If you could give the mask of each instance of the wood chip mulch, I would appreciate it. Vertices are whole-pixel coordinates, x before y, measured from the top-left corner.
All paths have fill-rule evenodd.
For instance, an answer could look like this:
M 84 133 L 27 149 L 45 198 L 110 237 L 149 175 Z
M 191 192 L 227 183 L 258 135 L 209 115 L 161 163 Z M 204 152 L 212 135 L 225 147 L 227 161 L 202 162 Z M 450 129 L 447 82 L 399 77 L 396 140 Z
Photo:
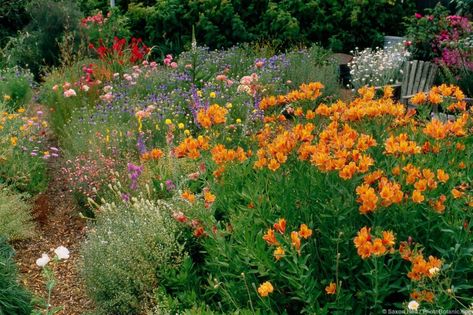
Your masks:
M 49 264 L 53 269 L 56 277 L 57 283 L 53 290 L 51 302 L 52 307 L 62 306 L 63 310 L 57 313 L 63 315 L 88 314 L 94 309 L 92 303 L 85 294 L 85 289 L 78 265 L 80 260 L 79 253 L 81 244 L 84 239 L 87 228 L 85 219 L 80 218 L 79 212 L 69 191 L 61 169 L 62 160 L 58 158 L 49 162 L 49 173 L 50 180 L 47 190 L 43 193 L 36 197 L 33 208 L 33 214 L 37 224 L 36 236 L 31 239 L 13 243 L 16 253 L 15 257 L 23 284 L 35 295 L 47 299 L 47 294 L 44 280 L 41 274 L 41 268 L 36 265 L 36 259 L 40 258 L 43 253 L 47 253 L 51 258 L 55 256 L 54 249 L 62 245 L 70 250 L 70 258 L 54 264 Z

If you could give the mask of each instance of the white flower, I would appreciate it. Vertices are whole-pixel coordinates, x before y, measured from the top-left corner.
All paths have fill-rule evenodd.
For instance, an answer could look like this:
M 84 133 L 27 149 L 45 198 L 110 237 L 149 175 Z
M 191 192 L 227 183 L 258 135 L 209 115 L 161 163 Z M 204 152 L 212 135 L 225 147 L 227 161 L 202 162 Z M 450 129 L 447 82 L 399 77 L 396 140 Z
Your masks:
M 109 85 L 105 86 L 104 85 L 103 91 L 107 93 L 108 92 L 112 91 L 113 89 L 113 87 Z
M 441 270 L 437 267 L 433 267 L 429 269 L 429 273 L 434 276 L 435 275 Z
M 417 311 L 419 307 L 419 303 L 417 301 L 413 300 L 408 303 L 408 309 L 412 311 Z
M 69 251 L 66 247 L 62 246 L 58 246 L 54 251 L 58 258 L 59 259 L 68 259 L 69 257 Z
M 48 264 L 50 260 L 49 256 L 45 253 L 43 253 L 41 258 L 38 258 L 36 261 L 36 263 L 39 267 L 43 267 L 47 265 Z

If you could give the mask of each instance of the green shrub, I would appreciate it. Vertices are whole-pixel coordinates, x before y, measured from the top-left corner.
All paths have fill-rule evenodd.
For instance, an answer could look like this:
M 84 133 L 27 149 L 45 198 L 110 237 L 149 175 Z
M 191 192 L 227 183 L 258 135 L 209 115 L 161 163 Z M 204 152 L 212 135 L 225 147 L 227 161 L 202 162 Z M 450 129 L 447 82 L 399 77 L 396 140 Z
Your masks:
M 3 100 L 7 107 L 8 111 L 14 111 L 21 107 L 24 107 L 31 100 L 32 94 L 33 77 L 29 70 L 24 70 L 16 66 L 11 68 L 6 68 L 0 71 L 0 96 Z
M 312 0 L 308 1 L 291 0 L 287 1 L 250 1 L 246 0 L 230 1 L 213 0 L 209 1 L 163 0 L 150 4 L 144 1 L 134 1 L 129 5 L 127 13 L 133 32 L 137 32 L 147 41 L 156 44 L 162 52 L 179 52 L 191 42 L 191 26 L 195 26 L 197 40 L 200 44 L 215 48 L 229 47 L 238 43 L 268 40 L 285 47 L 298 43 L 319 42 L 337 51 L 348 51 L 357 45 L 363 47 L 380 45 L 383 41 L 383 35 L 402 35 L 403 31 L 398 22 L 403 17 L 414 13 L 414 1 L 373 0 L 327 1 Z
M 26 12 L 25 7 L 28 1 L 20 0 L 11 0 L 7 1 L 1 1 L 0 6 L 0 48 L 8 41 L 8 37 L 13 36 L 17 33 L 16 32 L 27 24 L 29 20 L 29 16 Z
M 114 8 L 108 12 L 106 16 L 103 15 L 101 11 L 96 12 L 94 16 L 90 16 L 81 20 L 81 31 L 85 37 L 87 44 L 92 44 L 97 47 L 101 45 L 108 47 L 112 46 L 115 37 L 122 38 L 130 38 L 131 35 L 128 24 L 128 17 L 121 15 L 118 9 Z
M 162 272 L 179 266 L 184 256 L 183 249 L 177 239 L 178 228 L 170 215 L 170 206 L 162 202 L 154 202 L 141 198 L 115 204 L 106 204 L 100 207 L 96 224 L 84 246 L 83 251 L 84 263 L 82 268 L 89 296 L 95 301 L 100 311 L 107 314 L 136 314 L 145 309 L 152 307 L 151 300 L 153 290 L 159 284 Z
M 28 315 L 32 312 L 31 301 L 31 295 L 23 288 L 19 284 L 17 280 L 17 270 L 13 258 L 14 252 L 12 248 L 6 243 L 4 239 L 0 239 L 0 314 L 5 315 Z
M 0 186 L 0 237 L 5 237 L 9 240 L 15 240 L 30 237 L 33 235 L 34 227 L 30 211 L 30 205 L 25 202 L 23 195 L 13 193 L 4 187 Z
M 27 5 L 26 10 L 31 17 L 31 21 L 21 33 L 16 38 L 12 38 L 10 43 L 8 43 L 5 52 L 9 65 L 19 65 L 23 67 L 29 67 L 38 79 L 45 66 L 52 66 L 60 64 L 61 58 L 60 43 L 63 39 L 66 31 L 72 34 L 76 34 L 76 42 L 79 43 L 78 31 L 79 27 L 79 20 L 81 13 L 76 3 L 71 0 L 63 0 L 59 1 L 49 0 L 33 0 Z

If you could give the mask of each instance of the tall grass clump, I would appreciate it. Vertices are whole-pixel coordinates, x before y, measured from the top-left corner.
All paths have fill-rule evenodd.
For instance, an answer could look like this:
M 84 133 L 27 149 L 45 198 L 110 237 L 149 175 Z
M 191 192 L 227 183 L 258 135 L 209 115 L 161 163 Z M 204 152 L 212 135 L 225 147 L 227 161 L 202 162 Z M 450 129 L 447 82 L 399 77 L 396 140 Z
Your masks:
M 28 315 L 32 312 L 31 301 L 31 297 L 30 293 L 20 286 L 17 279 L 17 270 L 13 258 L 14 252 L 12 248 L 6 243 L 5 239 L 0 239 L 0 314 L 11 315 Z
M 4 237 L 10 240 L 24 239 L 33 235 L 34 227 L 32 220 L 30 209 L 30 205 L 24 200 L 24 196 L 19 194 L 14 193 L 5 187 L 0 186 L 0 237 Z

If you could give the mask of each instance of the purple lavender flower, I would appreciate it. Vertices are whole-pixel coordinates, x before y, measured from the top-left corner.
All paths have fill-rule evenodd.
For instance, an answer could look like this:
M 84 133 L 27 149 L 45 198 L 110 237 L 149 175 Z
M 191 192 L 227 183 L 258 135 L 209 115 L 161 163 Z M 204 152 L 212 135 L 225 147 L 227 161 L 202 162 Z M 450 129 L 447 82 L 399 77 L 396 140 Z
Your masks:
M 130 196 L 128 194 L 124 193 L 122 193 L 121 196 L 122 200 L 126 202 L 129 202 L 130 198 Z
M 143 154 L 148 151 L 147 150 L 143 139 L 143 135 L 141 132 L 138 136 L 137 141 L 137 147 L 140 154 Z
M 130 179 L 131 180 L 130 189 L 135 190 L 137 189 L 138 179 L 141 174 L 143 170 L 143 166 L 138 166 L 131 163 L 128 163 L 127 166 Z
M 176 187 L 172 180 L 166 180 L 165 183 L 167 191 L 171 191 L 175 189 Z

